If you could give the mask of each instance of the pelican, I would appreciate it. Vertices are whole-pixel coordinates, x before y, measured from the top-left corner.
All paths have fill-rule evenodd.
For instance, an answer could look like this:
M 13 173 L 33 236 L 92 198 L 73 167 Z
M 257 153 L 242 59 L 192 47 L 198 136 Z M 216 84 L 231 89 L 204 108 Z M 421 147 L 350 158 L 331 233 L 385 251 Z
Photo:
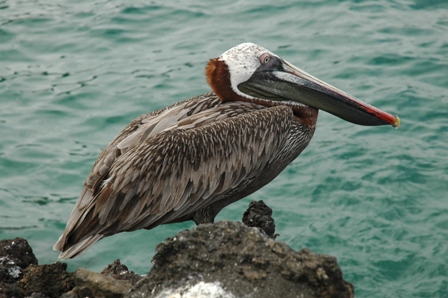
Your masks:
M 205 71 L 207 81 L 213 91 L 174 104 L 163 109 L 139 116 L 133 121 L 102 151 L 89 174 L 64 231 L 53 248 L 61 251 L 60 258 L 65 259 L 76 257 L 102 238 L 118 233 L 144 229 L 152 229 L 159 225 L 193 220 L 196 224 L 213 223 L 215 217 L 224 207 L 253 193 L 271 181 L 307 147 L 314 133 L 319 109 L 323 110 L 354 124 L 370 126 L 386 125 L 399 126 L 399 118 L 367 104 L 344 92 L 312 76 L 259 45 L 251 43 L 244 43 L 234 47 L 208 62 Z

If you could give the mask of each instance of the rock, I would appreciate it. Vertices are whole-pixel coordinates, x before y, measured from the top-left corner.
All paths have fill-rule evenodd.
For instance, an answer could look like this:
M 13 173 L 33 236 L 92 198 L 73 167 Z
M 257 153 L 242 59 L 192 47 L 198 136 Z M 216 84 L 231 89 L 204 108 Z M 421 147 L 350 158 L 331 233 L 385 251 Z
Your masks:
M 27 298 L 48 298 L 49 296 L 44 295 L 46 294 L 38 293 L 32 293 L 32 294 L 26 297 Z
M 271 238 L 275 239 L 279 234 L 275 234 L 275 223 L 272 217 L 272 209 L 265 204 L 262 200 L 261 200 L 257 202 L 255 201 L 251 202 L 248 208 L 243 215 L 242 221 L 246 226 L 250 227 L 254 227 L 258 228 Z
M 12 240 L 0 240 L 0 297 L 57 297 L 73 288 L 74 284 L 70 273 L 66 272 L 67 264 L 58 262 L 50 265 L 44 265 L 38 266 L 38 262 L 31 248 L 26 240 L 22 238 L 16 238 Z
M 245 224 L 225 221 L 214 224 L 201 225 L 190 230 L 185 230 L 159 244 L 153 259 L 153 267 L 146 277 L 142 278 L 131 271 L 118 260 L 109 265 L 99 274 L 81 268 L 72 273 L 66 272 L 67 264 L 58 262 L 50 265 L 39 265 L 26 239 L 0 240 L 0 298 L 17 297 L 51 298 L 56 297 L 72 298 L 91 297 L 155 297 L 159 298 L 172 297 L 213 297 L 217 298 L 256 297 L 305 297 L 353 297 L 353 286 L 343 280 L 342 273 L 335 258 L 325 255 L 315 254 L 309 250 L 294 251 L 284 243 L 275 241 L 275 224 L 271 216 L 273 211 L 261 201 L 251 203 L 243 218 Z
M 113 263 L 108 265 L 101 273 L 95 273 L 83 268 L 76 270 L 74 274 L 75 282 L 76 286 L 69 292 L 61 296 L 64 298 L 99 297 L 112 298 L 118 298 L 123 297 L 130 289 L 141 277 L 133 272 L 134 271 L 129 272 L 128 268 L 117 259 Z
M 115 279 L 122 280 L 128 280 L 133 286 L 138 280 L 142 279 L 140 278 L 142 277 L 132 271 L 130 273 L 127 266 L 121 263 L 119 259 L 117 259 L 111 264 L 109 264 L 106 268 L 105 267 L 101 273 L 101 274 L 109 276 Z
M 76 286 L 73 290 L 65 294 L 61 297 L 67 298 L 71 297 L 75 298 L 82 297 L 96 297 L 115 298 L 119 298 L 123 297 L 129 290 L 132 286 L 131 282 L 127 280 L 119 280 L 103 274 L 92 272 L 84 268 L 80 268 L 74 272 Z
M 18 237 L 19 238 L 0 240 L 0 298 L 7 297 L 23 297 L 22 289 L 15 283 L 24 277 L 24 270 L 30 265 L 37 265 L 38 262 L 31 248 L 26 240 Z
M 0 240 L 0 283 L 13 283 L 19 280 L 23 277 L 23 269 L 27 268 L 31 264 L 35 265 L 39 264 L 31 248 L 26 240 L 18 237 L 12 240 Z
M 157 252 L 153 259 L 153 267 L 146 277 L 139 281 L 126 297 L 165 297 L 170 295 L 176 297 L 208 297 L 353 297 L 353 286 L 343 280 L 342 273 L 335 258 L 330 256 L 315 254 L 308 250 L 294 251 L 285 244 L 274 240 L 267 237 L 257 229 L 250 228 L 241 223 L 223 221 L 215 224 L 207 224 L 198 226 L 190 230 L 183 231 L 174 237 L 167 239 L 156 247 Z M 207 292 L 206 296 L 198 296 L 202 292 Z
M 0 298 L 19 297 L 23 297 L 22 291 L 19 287 L 14 284 L 16 283 L 9 283 L 1 282 L 0 280 Z
M 57 262 L 50 265 L 31 265 L 24 270 L 24 278 L 16 283 L 22 290 L 24 296 L 30 296 L 34 294 L 34 297 L 59 297 L 64 293 L 69 291 L 75 286 L 74 281 L 73 274 L 66 271 L 67 267 L 66 263 Z
M 41 298 L 64 297 L 123 297 L 129 290 L 141 277 L 133 272 L 129 272 L 127 267 L 118 260 L 103 270 L 103 274 L 91 272 L 85 269 L 79 269 L 74 273 L 66 272 L 67 264 L 58 262 L 50 265 L 43 265 L 37 266 L 38 262 L 26 240 L 21 238 L 17 238 L 12 240 L 0 240 L 0 298 L 13 297 L 26 297 Z

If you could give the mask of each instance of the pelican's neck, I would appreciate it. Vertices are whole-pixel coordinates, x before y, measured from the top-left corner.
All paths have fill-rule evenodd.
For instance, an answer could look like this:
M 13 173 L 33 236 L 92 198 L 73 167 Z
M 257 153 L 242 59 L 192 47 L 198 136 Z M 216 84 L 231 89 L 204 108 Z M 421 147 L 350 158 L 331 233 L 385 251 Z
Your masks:
M 226 63 L 218 58 L 214 58 L 209 61 L 206 67 L 205 72 L 208 83 L 214 92 L 220 99 L 222 101 L 241 101 L 252 102 L 251 98 L 244 96 L 238 92 L 236 92 L 232 86 L 229 69 Z

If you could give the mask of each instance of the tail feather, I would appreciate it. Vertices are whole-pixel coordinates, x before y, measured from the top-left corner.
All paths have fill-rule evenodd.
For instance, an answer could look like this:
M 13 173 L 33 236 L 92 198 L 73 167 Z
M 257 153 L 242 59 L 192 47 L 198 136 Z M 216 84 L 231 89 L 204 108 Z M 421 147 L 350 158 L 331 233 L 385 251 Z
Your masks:
M 104 236 L 100 234 L 91 235 L 86 237 L 80 241 L 71 246 L 67 247 L 67 244 L 63 242 L 65 242 L 64 234 L 59 237 L 59 238 L 55 245 L 52 249 L 61 251 L 59 258 L 62 259 L 70 259 L 75 257 L 81 254 L 92 245 L 102 239 Z

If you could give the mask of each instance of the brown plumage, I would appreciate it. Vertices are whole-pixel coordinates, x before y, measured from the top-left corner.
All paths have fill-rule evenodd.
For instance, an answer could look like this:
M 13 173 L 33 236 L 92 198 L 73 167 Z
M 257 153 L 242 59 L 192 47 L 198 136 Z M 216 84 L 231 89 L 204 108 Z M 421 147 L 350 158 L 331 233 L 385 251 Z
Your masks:
M 250 73 L 256 73 L 264 64 L 260 57 L 268 53 L 277 64 L 270 67 L 277 72 L 287 66 L 278 63 L 285 61 L 259 46 L 254 47 L 250 44 L 243 44 L 210 61 L 206 72 L 208 81 L 214 91 L 175 104 L 161 110 L 140 116 L 128 125 L 102 152 L 85 182 L 84 187 L 69 218 L 66 229 L 53 248 L 61 251 L 60 259 L 73 258 L 102 238 L 121 232 L 142 229 L 151 229 L 161 224 L 193 220 L 196 224 L 211 223 L 222 208 L 254 192 L 271 181 L 292 161 L 296 158 L 309 143 L 314 132 L 318 112 L 317 108 L 298 102 L 287 93 L 283 94 L 275 88 L 271 95 L 264 97 L 238 91 L 242 83 L 254 80 Z M 248 56 L 246 68 L 249 72 L 250 80 L 234 68 L 240 63 L 240 57 L 234 61 L 228 57 L 234 49 Z M 271 96 L 282 96 L 275 99 Z

